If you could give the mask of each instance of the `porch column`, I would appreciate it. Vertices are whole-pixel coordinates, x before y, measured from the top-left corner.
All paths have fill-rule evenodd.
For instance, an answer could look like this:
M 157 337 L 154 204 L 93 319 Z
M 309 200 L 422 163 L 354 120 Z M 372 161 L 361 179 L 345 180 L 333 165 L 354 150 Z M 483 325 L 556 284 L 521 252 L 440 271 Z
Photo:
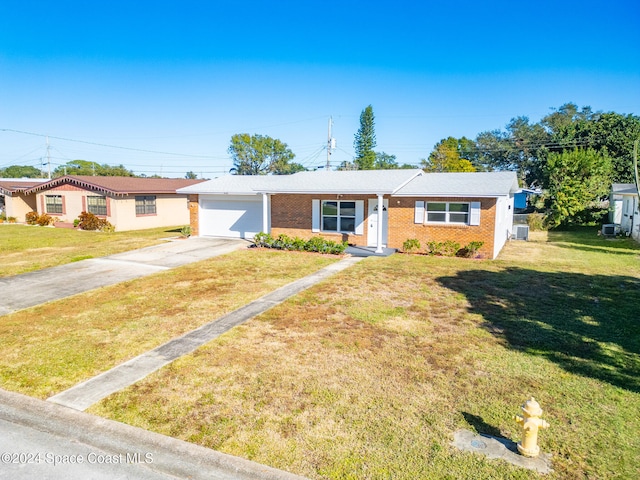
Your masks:
M 384 205 L 383 194 L 377 194 L 378 205 L 377 206 L 377 235 L 376 248 L 375 253 L 383 253 L 382 240 L 383 235 Z
M 269 233 L 269 197 L 267 193 L 262 193 L 262 233 Z

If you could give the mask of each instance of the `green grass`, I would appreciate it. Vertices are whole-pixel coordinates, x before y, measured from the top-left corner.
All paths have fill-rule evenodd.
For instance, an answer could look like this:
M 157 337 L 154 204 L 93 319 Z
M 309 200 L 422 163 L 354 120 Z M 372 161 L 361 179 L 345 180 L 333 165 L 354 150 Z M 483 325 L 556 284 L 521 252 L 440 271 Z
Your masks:
M 610 241 L 596 237 L 593 231 L 541 234 L 536 241 L 509 243 L 501 259 L 491 262 L 403 255 L 366 260 L 255 319 L 90 409 L 95 413 L 317 479 L 516 478 L 539 478 L 538 474 L 498 461 L 456 451 L 450 444 L 454 430 L 464 428 L 517 441 L 521 434 L 513 418 L 522 403 L 533 394 L 541 404 L 551 428 L 540 433 L 541 450 L 552 454 L 554 472 L 544 478 L 638 478 L 640 474 L 640 436 L 636 435 L 640 400 L 640 326 L 636 309 L 640 302 L 640 246 L 625 240 Z
M 640 403 L 640 245 L 625 239 L 606 240 L 587 229 L 569 232 L 533 233 L 531 242 L 510 242 L 496 262 L 403 255 L 365 260 L 233 330 L 134 385 L 93 406 L 91 412 L 316 479 L 519 478 L 581 479 L 640 478 L 640 437 L 637 432 Z M 0 382 L 7 388 L 43 397 L 186 330 L 240 302 L 319 267 L 323 257 L 294 253 L 249 250 L 1 318 Z M 551 427 L 539 434 L 542 451 L 552 454 L 554 472 L 543 477 L 503 462 L 458 451 L 450 445 L 456 428 L 464 428 L 517 441 L 522 437 L 513 416 L 520 413 L 520 405 L 532 395 L 538 400 Z
M 282 252 L 247 249 L 154 275 L 104 288 L 0 317 L 0 387 L 41 398 L 46 398 L 217 318 L 283 285 L 336 261 L 336 256 L 306 255 L 288 255 Z
M 0 277 L 4 277 L 96 257 L 100 257 L 157 244 L 164 239 L 179 236 L 179 228 L 167 227 L 144 230 L 108 233 L 93 231 L 81 231 L 69 229 L 32 226 L 17 224 L 0 224 Z

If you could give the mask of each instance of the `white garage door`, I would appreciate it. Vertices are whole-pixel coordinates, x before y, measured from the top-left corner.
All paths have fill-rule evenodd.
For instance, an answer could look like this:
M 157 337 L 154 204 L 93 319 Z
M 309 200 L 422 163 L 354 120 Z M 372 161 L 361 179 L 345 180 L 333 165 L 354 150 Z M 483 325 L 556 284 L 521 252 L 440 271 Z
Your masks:
M 262 230 L 262 196 L 214 196 L 200 195 L 200 215 L 199 222 L 200 236 L 217 236 L 250 239 Z

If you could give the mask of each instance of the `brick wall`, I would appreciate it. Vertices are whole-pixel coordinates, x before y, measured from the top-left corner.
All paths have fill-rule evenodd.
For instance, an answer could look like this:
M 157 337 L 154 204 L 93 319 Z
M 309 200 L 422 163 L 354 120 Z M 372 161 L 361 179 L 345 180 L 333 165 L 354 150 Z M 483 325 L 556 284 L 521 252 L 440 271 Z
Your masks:
M 388 233 L 388 247 L 401 249 L 404 241 L 411 238 L 417 238 L 424 247 L 428 241 L 444 242 L 451 239 L 463 246 L 472 241 L 480 241 L 485 242 L 479 252 L 483 257 L 491 258 L 493 254 L 496 207 L 496 198 L 429 198 L 428 201 L 455 202 L 466 202 L 479 201 L 481 205 L 480 226 L 418 224 L 414 223 L 415 200 L 427 201 L 424 197 L 407 198 L 386 196 L 389 200 L 388 216 L 389 220 Z M 345 195 L 339 198 L 335 195 L 297 195 L 281 194 L 271 196 L 271 235 L 285 234 L 307 239 L 318 235 L 333 241 L 346 241 L 351 244 L 363 246 L 367 246 L 367 233 L 366 222 L 363 235 L 312 232 L 312 199 L 327 200 L 365 200 L 365 223 L 366 221 L 368 200 L 375 197 L 368 196 Z
M 432 198 L 417 197 L 413 198 L 405 198 L 391 197 L 389 207 L 389 246 L 393 248 L 401 248 L 404 241 L 413 238 L 418 239 L 423 247 L 430 241 L 442 242 L 452 240 L 459 243 L 461 247 L 472 241 L 480 241 L 485 242 L 479 252 L 483 257 L 492 258 L 493 254 L 496 208 L 496 198 L 458 198 L 454 197 Z M 480 226 L 446 224 L 414 224 L 415 201 L 444 202 L 481 202 Z
M 365 218 L 367 211 L 367 197 L 352 195 L 344 195 L 339 197 L 335 195 L 280 194 L 271 196 L 271 234 L 275 236 L 282 234 L 308 239 L 314 236 L 319 236 L 334 241 L 346 241 L 352 245 L 367 246 L 367 231 L 366 226 L 362 235 L 336 233 L 312 232 L 312 199 L 345 201 L 354 200 L 365 200 Z
M 199 195 L 194 194 L 188 196 L 188 205 L 190 220 L 191 232 L 192 236 L 199 236 Z

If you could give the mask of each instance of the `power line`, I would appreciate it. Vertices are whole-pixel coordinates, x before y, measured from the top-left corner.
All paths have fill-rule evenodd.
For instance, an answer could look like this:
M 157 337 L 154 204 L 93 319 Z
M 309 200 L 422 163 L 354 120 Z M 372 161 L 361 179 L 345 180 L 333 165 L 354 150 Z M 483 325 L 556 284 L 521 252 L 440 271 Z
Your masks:
M 184 154 L 172 152 L 168 152 L 151 150 L 105 144 L 62 137 L 52 136 L 47 136 L 54 139 L 103 147 L 119 149 L 124 150 L 158 154 L 176 156 L 198 158 L 217 158 L 210 155 L 202 155 Z M 0 129 L 0 131 L 10 132 L 41 137 L 47 137 L 46 134 L 35 133 L 11 129 Z

